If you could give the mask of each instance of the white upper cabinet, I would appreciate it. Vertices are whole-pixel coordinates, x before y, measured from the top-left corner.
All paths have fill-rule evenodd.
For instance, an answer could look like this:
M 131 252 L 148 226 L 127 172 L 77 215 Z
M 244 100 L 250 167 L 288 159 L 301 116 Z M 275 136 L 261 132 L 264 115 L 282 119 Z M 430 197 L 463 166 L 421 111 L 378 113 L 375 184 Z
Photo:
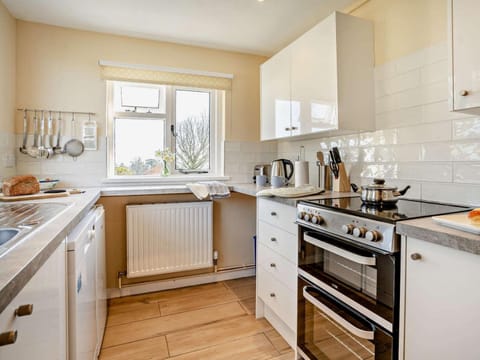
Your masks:
M 330 131 L 374 130 L 374 104 L 373 71 L 374 56 L 373 41 L 373 28 L 371 22 L 336 12 L 314 27 L 284 49 L 275 55 L 261 66 L 261 140 L 277 139 L 292 136 L 300 136 Z
M 291 122 L 290 83 L 290 74 L 291 62 L 290 47 L 287 47 L 274 56 L 261 66 L 261 119 L 272 119 L 267 122 L 261 121 L 261 137 L 265 140 L 286 137 L 291 135 Z
M 451 83 L 450 109 L 454 111 L 461 111 L 480 114 L 480 49 L 478 39 L 478 35 L 480 32 L 480 23 L 478 20 L 478 15 L 480 11 L 480 2 L 477 0 L 450 0 L 449 4 L 450 14 L 450 39 Z

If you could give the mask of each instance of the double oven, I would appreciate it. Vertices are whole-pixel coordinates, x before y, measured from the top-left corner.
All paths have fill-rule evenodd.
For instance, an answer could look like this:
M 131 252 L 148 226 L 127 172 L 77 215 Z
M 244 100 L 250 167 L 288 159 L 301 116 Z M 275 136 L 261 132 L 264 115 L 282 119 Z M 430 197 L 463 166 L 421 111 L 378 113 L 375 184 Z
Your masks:
M 388 210 L 382 209 L 364 211 L 360 199 L 355 198 L 321 200 L 316 203 L 300 202 L 297 207 L 297 222 L 299 230 L 297 345 L 298 354 L 306 360 L 363 359 L 387 360 L 398 359 L 400 256 L 400 238 L 395 232 L 395 224 L 397 220 L 418 214 L 431 213 L 417 203 L 405 201 L 399 209 L 407 209 L 404 213 L 397 208 Z

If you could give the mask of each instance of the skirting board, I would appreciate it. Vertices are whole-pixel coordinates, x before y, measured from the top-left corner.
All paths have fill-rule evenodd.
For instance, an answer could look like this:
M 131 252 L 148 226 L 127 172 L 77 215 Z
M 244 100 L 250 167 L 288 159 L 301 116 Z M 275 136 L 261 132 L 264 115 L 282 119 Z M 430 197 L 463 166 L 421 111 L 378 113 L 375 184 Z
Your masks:
M 252 268 L 221 271 L 221 272 L 190 276 L 177 278 L 137 284 L 126 285 L 120 289 L 118 288 L 111 288 L 107 289 L 107 295 L 108 299 L 121 297 L 141 294 L 159 291 L 185 287 L 234 279 L 253 276 L 255 275 L 255 269 L 253 266 Z

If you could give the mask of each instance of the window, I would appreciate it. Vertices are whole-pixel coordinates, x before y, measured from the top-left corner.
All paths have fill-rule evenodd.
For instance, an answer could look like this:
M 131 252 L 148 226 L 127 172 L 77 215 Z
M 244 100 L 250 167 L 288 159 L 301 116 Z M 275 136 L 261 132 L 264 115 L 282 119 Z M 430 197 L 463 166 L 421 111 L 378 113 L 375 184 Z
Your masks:
M 108 171 L 109 177 L 128 176 L 160 176 L 165 162 L 158 156 L 161 150 L 169 149 L 175 154 L 174 161 L 168 165 L 173 174 L 202 173 L 216 175 L 222 175 L 221 157 L 219 151 L 222 140 L 221 132 L 224 91 L 160 85 L 143 84 L 108 81 L 109 99 L 108 140 Z

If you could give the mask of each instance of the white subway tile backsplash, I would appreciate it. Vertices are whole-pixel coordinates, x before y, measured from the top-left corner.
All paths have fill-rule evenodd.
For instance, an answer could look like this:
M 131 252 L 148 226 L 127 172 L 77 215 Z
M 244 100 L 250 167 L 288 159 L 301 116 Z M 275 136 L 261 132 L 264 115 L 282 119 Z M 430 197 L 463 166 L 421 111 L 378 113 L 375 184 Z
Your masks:
M 457 162 L 472 161 L 480 161 L 480 143 L 476 141 L 470 141 L 468 142 L 457 142 L 452 145 L 452 160 Z
M 444 143 L 430 143 L 421 145 L 421 161 L 453 161 L 453 155 L 455 147 L 452 143 L 446 142 Z
M 422 105 L 435 102 L 446 101 L 448 98 L 448 85 L 446 80 L 430 84 L 426 84 L 419 87 L 415 87 L 404 91 L 381 97 L 376 99 L 376 114 L 380 114 L 384 112 L 393 111 Z
M 382 96 L 389 95 L 418 87 L 420 84 L 420 69 L 416 69 L 409 72 L 396 76 L 386 79 L 381 80 L 377 80 L 375 87 L 375 94 L 377 98 Z
M 438 62 L 426 65 L 420 69 L 420 74 L 421 84 L 428 84 L 443 81 L 443 82 L 448 81 L 448 60 L 443 60 Z
M 362 146 L 390 145 L 398 143 L 398 129 L 386 129 L 384 130 L 380 130 L 375 132 L 361 133 L 360 136 L 359 145 Z
M 444 163 L 440 164 L 436 163 L 430 163 L 424 162 L 420 163 L 400 163 L 398 166 L 397 179 L 405 179 L 421 181 L 451 182 L 453 173 L 452 164 L 448 163 Z
M 377 164 L 365 165 L 360 172 L 360 176 L 364 178 L 375 178 L 394 179 L 398 179 L 398 164 Z
M 438 183 L 432 183 L 422 185 L 422 199 L 434 201 L 445 202 L 455 204 L 466 204 L 476 206 L 480 206 L 480 186 L 472 184 L 450 183 L 446 183 L 442 184 Z
M 397 74 L 395 62 L 389 62 L 375 67 L 374 76 L 375 82 L 382 80 L 387 79 L 396 75 Z
M 398 144 L 422 143 L 427 142 L 450 141 L 452 138 L 452 126 L 450 121 L 436 122 L 438 123 L 421 124 L 417 126 L 406 127 L 398 129 Z
M 421 144 L 409 144 L 407 145 L 399 145 L 392 147 L 393 156 L 392 160 L 388 160 L 389 161 L 406 162 L 421 161 Z
M 480 138 L 480 118 L 472 118 L 468 119 L 461 119 L 453 121 L 453 139 L 458 140 L 465 139 Z
M 456 163 L 454 166 L 454 182 L 463 183 L 476 184 L 480 184 L 480 163 Z
M 384 129 L 400 127 L 408 125 L 413 125 L 422 122 L 423 110 L 422 106 L 415 106 L 417 107 L 412 107 L 376 114 L 376 125 L 377 129 Z

